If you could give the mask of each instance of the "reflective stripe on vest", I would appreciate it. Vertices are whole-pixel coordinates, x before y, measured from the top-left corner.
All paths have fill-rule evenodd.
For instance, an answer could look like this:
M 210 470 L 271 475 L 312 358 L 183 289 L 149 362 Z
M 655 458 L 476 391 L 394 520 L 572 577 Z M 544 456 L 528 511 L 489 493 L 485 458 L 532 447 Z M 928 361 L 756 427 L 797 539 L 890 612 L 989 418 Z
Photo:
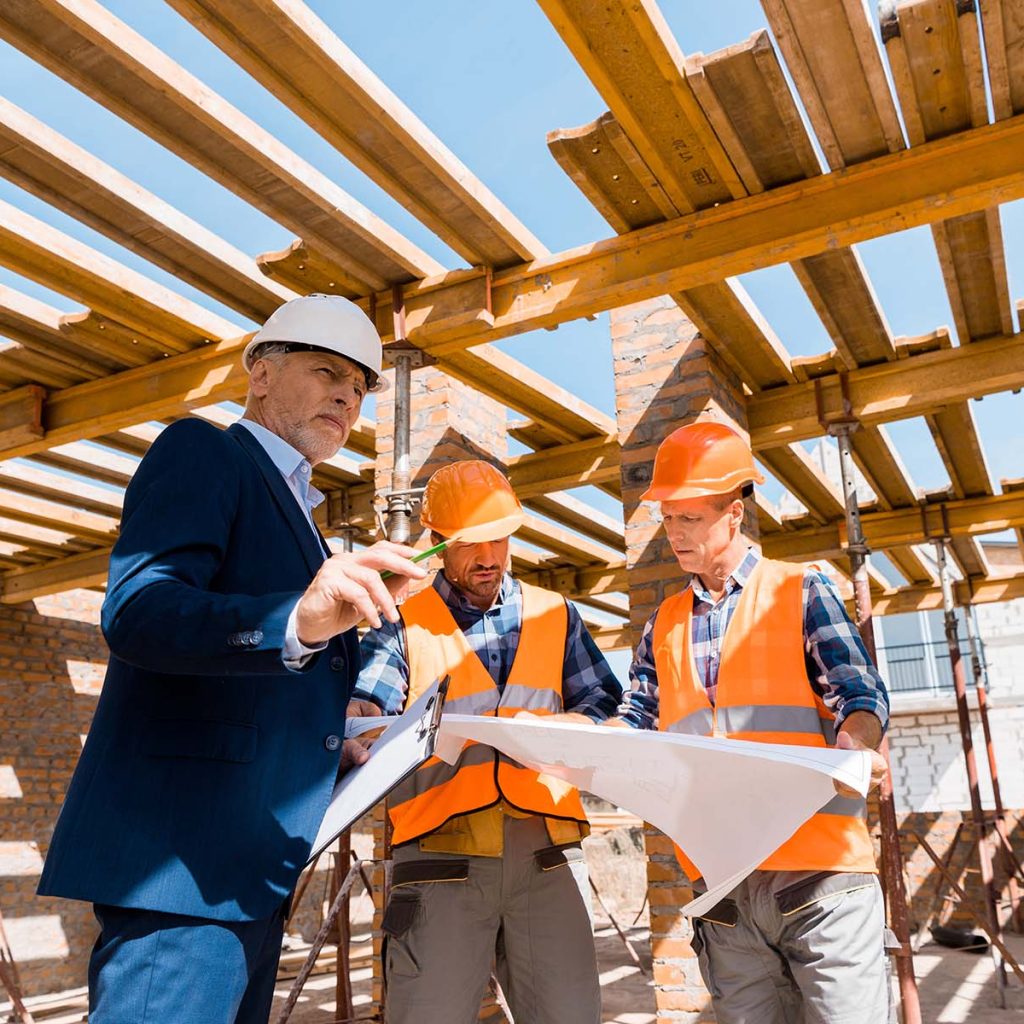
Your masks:
M 803 567 L 762 559 L 758 563 L 740 596 L 726 632 L 719 665 L 715 707 L 711 706 L 703 681 L 698 676 L 692 649 L 692 589 L 665 600 L 659 609 L 654 626 L 653 643 L 659 695 L 659 729 L 691 735 L 716 735 L 751 741 L 823 747 L 835 745 L 834 715 L 809 685 L 805 661 L 803 618 Z M 873 848 L 865 825 L 866 801 L 835 796 L 759 867 L 766 870 L 875 871 Z M 679 861 L 692 879 L 696 868 L 682 854 Z
M 522 624 L 519 642 L 506 684 L 500 692 L 436 590 L 428 587 L 402 606 L 410 678 L 407 702 L 414 701 L 437 677 L 452 675 L 444 712 L 512 716 L 524 709 L 542 715 L 562 711 L 562 677 L 568 618 L 565 600 L 559 595 L 522 583 Z M 453 767 L 434 757 L 395 790 L 388 801 L 396 843 L 406 842 L 431 832 L 453 817 L 490 806 L 503 799 L 516 808 L 543 816 L 587 821 L 577 792 L 558 780 L 542 776 L 506 758 L 501 758 L 487 745 L 470 744 Z

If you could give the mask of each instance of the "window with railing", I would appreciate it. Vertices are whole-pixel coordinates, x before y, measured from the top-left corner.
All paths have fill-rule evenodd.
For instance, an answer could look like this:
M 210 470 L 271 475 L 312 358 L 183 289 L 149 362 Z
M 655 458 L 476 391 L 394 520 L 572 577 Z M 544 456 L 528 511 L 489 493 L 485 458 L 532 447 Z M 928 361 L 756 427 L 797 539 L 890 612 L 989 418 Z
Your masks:
M 953 677 L 948 644 L 944 640 L 936 642 L 886 646 L 878 649 L 885 679 L 890 692 L 948 691 L 953 689 Z M 969 642 L 962 638 L 959 643 L 968 685 L 972 685 L 973 679 Z

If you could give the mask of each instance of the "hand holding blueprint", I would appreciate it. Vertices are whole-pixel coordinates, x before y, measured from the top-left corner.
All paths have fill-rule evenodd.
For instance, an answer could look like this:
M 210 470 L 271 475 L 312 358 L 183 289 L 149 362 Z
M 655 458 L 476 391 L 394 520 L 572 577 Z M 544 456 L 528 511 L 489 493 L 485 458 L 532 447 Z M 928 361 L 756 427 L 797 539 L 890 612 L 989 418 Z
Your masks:
M 656 826 L 677 843 L 700 870 L 709 890 L 684 908 L 691 917 L 710 909 L 835 795 L 834 778 L 865 795 L 870 777 L 870 755 L 861 751 L 770 744 L 533 720 L 444 714 L 434 754 L 453 764 L 467 740 L 488 744 L 522 764 L 545 773 L 625 809 Z

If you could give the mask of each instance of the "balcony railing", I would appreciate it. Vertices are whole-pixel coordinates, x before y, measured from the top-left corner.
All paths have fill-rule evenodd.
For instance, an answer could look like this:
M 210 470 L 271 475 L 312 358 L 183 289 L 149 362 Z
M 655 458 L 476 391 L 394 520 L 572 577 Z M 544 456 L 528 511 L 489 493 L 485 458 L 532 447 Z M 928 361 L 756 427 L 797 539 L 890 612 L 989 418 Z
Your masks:
M 944 640 L 939 642 L 887 646 L 879 648 L 880 662 L 883 658 L 885 680 L 891 692 L 917 692 L 924 691 L 943 692 L 952 690 L 954 685 L 948 645 Z M 973 680 L 968 640 L 961 638 L 960 648 L 969 687 Z

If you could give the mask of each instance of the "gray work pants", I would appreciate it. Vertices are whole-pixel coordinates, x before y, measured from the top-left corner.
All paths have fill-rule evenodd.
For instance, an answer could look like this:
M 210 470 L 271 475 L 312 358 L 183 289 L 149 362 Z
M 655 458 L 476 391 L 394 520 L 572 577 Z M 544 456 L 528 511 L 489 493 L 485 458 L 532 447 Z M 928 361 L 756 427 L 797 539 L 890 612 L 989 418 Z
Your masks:
M 383 921 L 386 994 L 387 1024 L 475 1024 L 493 963 L 516 1024 L 597 1024 L 600 1020 L 600 993 L 589 907 L 589 883 L 580 845 L 552 847 L 542 818 L 505 819 L 504 856 L 491 858 L 419 851 L 416 842 L 394 849 L 393 886 Z
M 889 993 L 884 947 L 884 913 L 880 886 L 875 875 L 827 873 L 812 875 L 756 871 L 694 926 L 694 946 L 704 981 L 711 995 L 718 1024 L 884 1024 L 888 1019 Z M 787 886 L 790 877 L 800 880 Z

